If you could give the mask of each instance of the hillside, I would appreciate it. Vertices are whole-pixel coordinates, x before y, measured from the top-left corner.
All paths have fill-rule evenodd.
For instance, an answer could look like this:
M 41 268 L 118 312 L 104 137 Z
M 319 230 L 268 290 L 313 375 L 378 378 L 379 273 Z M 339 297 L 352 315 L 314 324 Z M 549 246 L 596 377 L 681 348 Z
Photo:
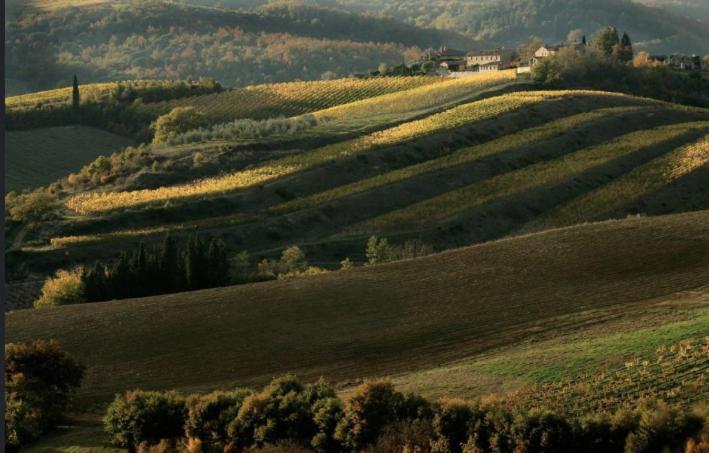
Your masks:
M 82 82 L 135 79 L 182 79 L 201 76 L 216 78 L 225 86 L 242 86 L 251 84 L 342 77 L 375 69 L 382 63 L 393 65 L 418 58 L 422 49 L 455 44 L 466 48 L 471 40 L 452 32 L 422 29 L 388 19 L 368 17 L 314 7 L 272 6 L 254 11 L 232 11 L 183 5 L 173 2 L 111 2 L 73 8 L 38 8 L 31 5 L 17 6 L 7 21 L 6 87 L 25 92 L 64 86 L 76 73 Z
M 354 10 L 376 11 L 381 14 L 426 27 L 460 31 L 477 40 L 514 47 L 532 36 L 538 36 L 549 42 L 563 42 L 571 30 L 580 29 L 589 36 L 604 26 L 613 25 L 628 32 L 634 40 L 636 49 L 659 53 L 669 53 L 678 52 L 702 54 L 709 53 L 709 24 L 700 21 L 692 9 L 681 6 L 671 12 L 626 0 L 512 0 L 508 1 L 484 0 L 472 1 L 378 0 L 363 2 L 359 0 L 337 0 L 338 4 L 346 5 Z M 654 2 L 665 4 L 670 2 Z
M 65 126 L 28 130 L 30 131 L 6 131 L 5 152 L 6 177 L 5 184 L 5 192 L 18 191 L 45 186 L 70 173 L 78 170 L 101 155 L 109 155 L 135 143 L 132 140 L 100 130 L 83 126 Z
M 346 256 L 361 263 L 368 236 L 380 234 L 399 244 L 414 238 L 441 250 L 499 238 L 517 232 L 639 214 L 652 215 L 708 208 L 709 195 L 704 180 L 707 170 L 708 112 L 619 94 L 590 91 L 522 91 L 499 94 L 513 88 L 502 74 L 426 85 L 313 112 L 322 122 L 300 133 L 297 139 L 269 141 L 224 141 L 145 147 L 124 165 L 120 153 L 109 162 L 85 168 L 81 174 L 61 181 L 63 206 L 57 218 L 26 234 L 19 250 L 8 261 L 9 268 L 20 280 L 27 274 L 47 274 L 70 264 L 107 260 L 140 243 L 159 243 L 167 232 L 180 236 L 195 230 L 222 238 L 234 254 L 246 249 L 255 261 L 272 256 L 291 244 L 300 244 L 311 262 L 333 269 Z
M 133 388 L 205 389 L 263 382 L 283 372 L 294 372 L 310 380 L 321 375 L 339 381 L 426 369 L 530 340 L 581 334 L 586 329 L 608 326 L 609 331 L 630 332 L 645 318 L 645 329 L 671 322 L 694 319 L 697 326 L 669 334 L 637 335 L 636 346 L 614 354 L 641 353 L 652 348 L 653 341 L 664 343 L 707 331 L 706 316 L 700 318 L 695 310 L 707 305 L 699 299 L 683 305 L 681 292 L 706 288 L 709 265 L 709 211 L 670 216 L 632 219 L 579 226 L 512 238 L 407 261 L 310 277 L 142 299 L 13 312 L 6 315 L 7 342 L 49 337 L 57 338 L 88 367 L 87 379 L 79 395 L 82 403 L 104 401 L 118 391 Z

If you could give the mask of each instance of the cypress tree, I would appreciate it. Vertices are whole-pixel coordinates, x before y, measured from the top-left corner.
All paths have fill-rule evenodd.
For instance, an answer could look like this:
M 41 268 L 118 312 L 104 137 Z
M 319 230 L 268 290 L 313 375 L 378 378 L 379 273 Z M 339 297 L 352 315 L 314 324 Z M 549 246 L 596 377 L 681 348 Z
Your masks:
M 157 266 L 160 276 L 161 284 L 160 289 L 165 292 L 179 291 L 183 288 L 181 275 L 182 273 L 179 264 L 180 255 L 175 240 L 168 234 L 164 240 L 157 259 Z
M 620 42 L 618 56 L 619 59 L 625 62 L 628 62 L 632 60 L 634 54 L 631 40 L 628 34 L 624 33 Z
M 76 75 L 75 74 L 73 78 L 72 99 L 72 106 L 74 110 L 74 111 L 78 111 L 80 107 L 80 94 L 78 80 Z
M 225 246 L 222 241 L 216 239 L 212 239 L 209 244 L 208 257 L 209 270 L 208 281 L 210 287 L 214 287 L 226 285 L 229 280 L 229 264 Z

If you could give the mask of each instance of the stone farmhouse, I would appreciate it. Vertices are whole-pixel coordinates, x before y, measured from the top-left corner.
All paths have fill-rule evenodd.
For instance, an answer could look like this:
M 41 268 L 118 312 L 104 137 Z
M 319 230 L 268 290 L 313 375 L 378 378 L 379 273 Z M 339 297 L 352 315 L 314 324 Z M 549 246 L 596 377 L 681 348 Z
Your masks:
M 435 59 L 442 70 L 452 73 L 477 72 L 497 71 L 511 67 L 512 59 L 515 53 L 511 50 L 505 49 L 501 49 L 481 51 L 465 52 L 457 50 L 444 48 L 430 55 L 431 59 Z

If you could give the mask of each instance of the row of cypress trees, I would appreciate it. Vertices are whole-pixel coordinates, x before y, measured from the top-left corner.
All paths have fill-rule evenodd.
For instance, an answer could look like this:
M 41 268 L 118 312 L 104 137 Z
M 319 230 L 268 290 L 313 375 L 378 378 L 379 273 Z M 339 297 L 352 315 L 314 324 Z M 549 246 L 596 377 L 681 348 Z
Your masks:
M 194 234 L 184 243 L 180 243 L 168 235 L 160 246 L 150 248 L 141 243 L 135 251 L 122 253 L 117 261 L 107 264 L 98 262 L 92 267 L 86 268 L 81 276 L 86 300 L 92 302 L 147 296 L 216 287 L 229 284 L 230 270 L 227 250 L 223 242 L 214 238 L 203 240 Z

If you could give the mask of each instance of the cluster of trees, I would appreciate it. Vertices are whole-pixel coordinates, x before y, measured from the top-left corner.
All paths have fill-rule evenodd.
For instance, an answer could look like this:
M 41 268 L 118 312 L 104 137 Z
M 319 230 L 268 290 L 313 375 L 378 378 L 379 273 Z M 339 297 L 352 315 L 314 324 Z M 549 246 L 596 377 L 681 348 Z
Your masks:
M 84 367 L 76 362 L 70 355 L 63 351 L 56 341 L 38 340 L 30 344 L 22 343 L 9 343 L 5 345 L 4 387 L 5 391 L 5 450 L 11 453 L 30 443 L 55 426 L 62 419 L 73 391 L 79 387 L 84 373 Z
M 416 394 L 401 394 L 387 381 L 366 382 L 357 388 L 346 402 L 338 398 L 333 388 L 322 381 L 305 385 L 290 375 L 274 380 L 259 392 L 241 389 L 185 397 L 174 392 L 149 392 L 135 391 L 117 396 L 108 409 L 104 420 L 106 429 L 117 446 L 134 449 L 160 444 L 163 450 L 185 449 L 200 452 L 247 451 L 251 448 L 278 445 L 286 451 L 304 451 L 342 452 L 357 451 L 455 453 L 524 451 L 529 452 L 605 452 L 700 451 L 709 447 L 706 432 L 709 427 L 709 417 L 658 402 L 645 401 L 613 413 L 595 414 L 579 418 L 538 409 L 511 408 L 499 402 L 480 403 L 448 399 L 434 404 Z
M 561 49 L 557 54 L 538 63 L 533 67 L 532 76 L 535 81 L 561 88 L 588 88 L 622 92 L 647 97 L 673 102 L 709 108 L 709 79 L 698 72 L 676 71 L 668 67 L 652 67 L 644 65 L 633 66 L 633 49 L 631 40 L 626 33 L 621 39 L 614 28 L 606 28 L 599 32 L 584 51 L 577 51 L 572 48 Z
M 230 266 L 225 243 L 215 238 L 204 240 L 193 234 L 184 244 L 178 243 L 172 236 L 167 236 L 160 247 L 147 247 L 141 244 L 137 250 L 131 253 L 123 253 L 116 262 L 109 264 L 97 263 L 92 267 L 85 269 L 81 276 L 84 296 L 87 301 L 101 301 L 155 295 L 223 286 L 230 282 Z
M 88 267 L 71 270 L 59 270 L 54 277 L 46 280 L 43 286 L 41 296 L 34 304 L 36 308 L 148 296 L 223 286 L 231 283 L 231 266 L 226 246 L 222 241 L 214 238 L 204 240 L 197 235 L 193 235 L 182 244 L 170 236 L 166 237 L 160 246 L 148 247 L 142 244 L 135 251 L 122 253 L 116 261 L 108 264 L 100 262 Z
M 260 278 L 265 279 L 278 279 L 291 278 L 306 275 L 314 275 L 326 272 L 326 270 L 309 264 L 303 251 L 297 246 L 291 246 L 283 250 L 279 260 L 265 259 L 259 262 L 257 266 L 257 273 Z
M 272 136 L 282 136 L 295 135 L 303 132 L 318 125 L 318 119 L 312 115 L 304 115 L 292 118 L 279 117 L 262 120 L 240 119 L 211 126 L 207 126 L 203 115 L 193 111 L 180 113 L 183 118 L 175 118 L 177 109 L 173 109 L 170 113 L 162 116 L 156 121 L 154 143 L 166 142 L 172 145 L 201 142 L 215 140 L 225 140 L 254 139 Z M 172 118 L 169 122 L 162 120 L 166 117 Z M 202 123 L 196 127 L 193 125 Z
M 398 245 L 390 244 L 388 239 L 372 236 L 368 239 L 366 251 L 367 264 L 372 265 L 381 264 L 389 262 L 419 257 L 429 255 L 434 253 L 433 248 L 429 245 L 424 243 L 419 240 L 408 240 L 402 245 Z
M 459 31 L 478 40 L 479 44 L 487 47 L 497 45 L 513 46 L 533 35 L 544 37 L 549 42 L 562 41 L 565 37 L 565 31 L 571 28 L 586 30 L 595 30 L 599 23 L 607 23 L 608 18 L 618 18 L 619 24 L 638 39 L 649 44 L 655 53 L 666 53 L 692 49 L 696 52 L 709 52 L 709 29 L 699 21 L 676 16 L 660 9 L 649 8 L 636 2 L 613 0 L 512 0 L 505 1 L 489 0 L 370 0 L 366 2 L 359 0 L 337 0 L 338 4 L 360 11 L 363 9 L 392 17 L 420 26 Z M 663 1 L 663 6 L 676 2 Z

